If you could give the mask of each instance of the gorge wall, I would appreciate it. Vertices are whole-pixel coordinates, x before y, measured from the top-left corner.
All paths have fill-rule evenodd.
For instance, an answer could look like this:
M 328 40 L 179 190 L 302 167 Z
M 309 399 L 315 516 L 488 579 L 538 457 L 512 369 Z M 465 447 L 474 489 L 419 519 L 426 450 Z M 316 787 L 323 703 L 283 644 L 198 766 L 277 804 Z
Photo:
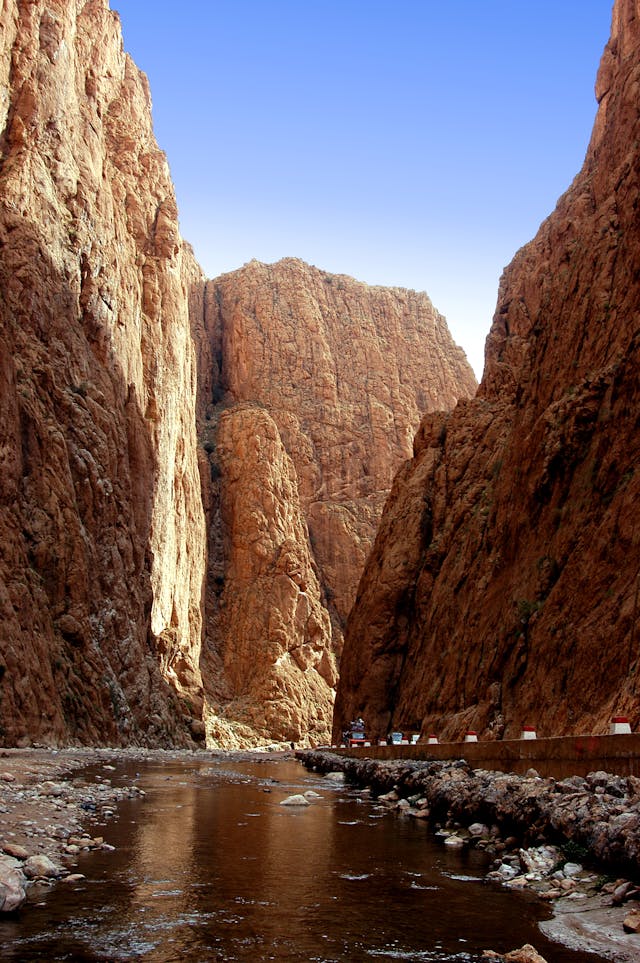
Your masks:
M 471 397 L 477 385 L 463 352 L 455 346 L 444 321 L 426 295 L 404 290 L 371 287 L 344 276 L 330 275 L 293 258 L 269 266 L 257 262 L 208 283 L 193 296 L 192 313 L 199 360 L 199 431 L 209 463 L 203 471 L 209 538 L 209 565 L 202 667 L 209 708 L 209 740 L 232 745 L 267 737 L 318 742 L 329 737 L 343 626 L 396 469 L 410 455 L 413 435 L 424 411 L 452 407 L 460 397 Z
M 635 729 L 640 722 L 640 523 L 640 377 L 640 234 L 638 215 L 640 196 L 640 4 L 637 0 L 616 0 L 611 37 L 602 59 L 596 87 L 599 108 L 584 167 L 534 240 L 518 253 L 502 278 L 496 312 L 487 345 L 484 377 L 476 399 L 460 402 L 450 414 L 426 415 L 416 437 L 414 458 L 397 475 L 348 625 L 334 723 L 336 737 L 347 720 L 362 713 L 373 735 L 384 735 L 390 727 L 437 732 L 445 739 L 459 738 L 469 726 L 487 737 L 518 736 L 521 724 L 535 724 L 542 735 L 605 731 L 613 713 L 627 712 Z
M 190 743 L 189 719 L 198 730 L 202 701 L 200 672 L 201 590 L 205 567 L 205 530 L 198 472 L 195 421 L 195 358 L 189 329 L 188 290 L 201 276 L 178 231 L 176 205 L 167 163 L 152 134 L 148 82 L 123 51 L 119 19 L 104 0 L 5 0 L 0 10 L 0 328 L 3 348 L 0 363 L 0 727 L 2 742 Z

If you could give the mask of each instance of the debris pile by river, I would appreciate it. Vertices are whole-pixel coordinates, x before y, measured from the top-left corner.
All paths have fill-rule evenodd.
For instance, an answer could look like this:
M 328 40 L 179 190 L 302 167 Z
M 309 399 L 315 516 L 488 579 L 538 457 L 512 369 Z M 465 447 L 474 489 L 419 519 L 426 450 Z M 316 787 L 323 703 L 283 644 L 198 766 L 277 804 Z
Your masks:
M 627 933 L 640 934 L 640 911 L 622 905 L 640 898 L 640 777 L 615 775 L 601 771 L 563 779 L 543 778 L 534 769 L 523 775 L 471 768 L 466 761 L 385 761 L 348 757 L 324 751 L 305 751 L 297 754 L 306 767 L 325 774 L 342 773 L 347 782 L 370 789 L 378 804 L 412 818 L 426 820 L 446 846 L 480 848 L 493 858 L 488 878 L 512 889 L 526 889 L 557 905 L 564 912 L 567 902 L 593 909 L 595 904 L 621 907 L 620 927 Z
M 615 775 L 599 772 L 557 780 L 551 777 L 542 778 L 534 769 L 523 775 L 471 768 L 464 760 L 395 762 L 348 758 L 326 752 L 307 751 L 298 755 L 306 766 L 321 772 L 341 770 L 349 781 L 370 787 L 378 797 L 395 791 L 398 804 L 412 815 L 440 822 L 455 821 L 468 826 L 473 823 L 495 825 L 502 840 L 512 837 L 528 845 L 569 844 L 603 866 L 640 875 L 640 777 Z M 499 843 L 493 843 L 493 851 L 498 851 Z

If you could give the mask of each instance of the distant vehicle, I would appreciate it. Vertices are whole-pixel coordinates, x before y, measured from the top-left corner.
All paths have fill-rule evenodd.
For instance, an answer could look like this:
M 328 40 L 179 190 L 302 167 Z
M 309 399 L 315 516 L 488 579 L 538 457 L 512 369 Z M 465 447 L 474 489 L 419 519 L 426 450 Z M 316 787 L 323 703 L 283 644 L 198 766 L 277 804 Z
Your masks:
M 351 722 L 348 728 L 343 734 L 343 740 L 346 745 L 350 747 L 356 746 L 362 746 L 366 740 L 364 721 L 360 717 L 356 720 Z

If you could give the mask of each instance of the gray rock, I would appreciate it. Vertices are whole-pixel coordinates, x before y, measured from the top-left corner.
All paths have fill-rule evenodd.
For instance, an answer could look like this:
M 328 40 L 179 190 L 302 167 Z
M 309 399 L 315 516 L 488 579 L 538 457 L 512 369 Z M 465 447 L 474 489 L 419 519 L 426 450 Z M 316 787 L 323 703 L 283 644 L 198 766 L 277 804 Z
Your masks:
M 561 858 L 559 852 L 555 847 L 549 846 L 543 846 L 519 850 L 519 858 L 522 868 L 527 872 L 536 874 L 540 876 L 546 876 L 552 873 Z
M 11 857 L 5 856 L 0 858 L 0 912 L 12 912 L 20 908 L 26 900 L 26 879 L 21 869 L 19 861 Z
M 24 873 L 29 879 L 33 879 L 37 877 L 54 878 L 58 878 L 64 874 L 64 870 L 59 866 L 52 862 L 50 858 L 43 854 L 31 856 L 24 862 Z
M 280 805 L 284 806 L 297 807 L 305 807 L 310 805 L 309 801 L 304 795 L 300 794 L 295 794 L 281 801 Z
M 473 836 L 488 836 L 489 832 L 488 827 L 484 824 L 478 823 L 474 823 L 469 826 L 469 833 Z
M 24 888 L 17 883 L 7 879 L 4 879 L 0 881 L 0 912 L 13 912 L 21 907 L 26 902 L 26 892 Z
M 68 795 L 68 787 L 64 784 L 48 781 L 41 784 L 39 788 L 40 795 L 54 797 L 60 797 Z

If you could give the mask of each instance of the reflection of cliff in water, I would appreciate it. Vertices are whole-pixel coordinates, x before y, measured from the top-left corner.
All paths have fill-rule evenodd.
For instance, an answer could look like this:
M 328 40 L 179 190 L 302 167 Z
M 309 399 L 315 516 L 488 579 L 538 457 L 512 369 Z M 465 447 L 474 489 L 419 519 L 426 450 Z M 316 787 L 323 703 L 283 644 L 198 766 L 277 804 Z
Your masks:
M 137 767 L 146 799 L 123 804 L 119 820 L 103 831 L 117 851 L 82 858 L 79 867 L 88 880 L 77 887 L 61 886 L 41 896 L 41 906 L 32 906 L 17 926 L 0 922 L 0 955 L 7 960 L 74 958 L 86 961 L 139 959 L 154 963 L 209 960 L 296 961 L 304 959 L 347 961 L 372 957 L 475 962 L 483 949 L 507 950 L 531 942 L 553 963 L 582 963 L 585 956 L 548 942 L 537 930 L 537 919 L 548 911 L 518 894 L 479 886 L 489 862 L 480 851 L 455 852 L 438 844 L 425 825 L 377 810 L 373 801 L 288 762 L 212 764 L 195 761 L 130 766 L 125 781 L 130 782 Z M 310 788 L 321 794 L 307 808 L 280 807 L 280 800 Z

